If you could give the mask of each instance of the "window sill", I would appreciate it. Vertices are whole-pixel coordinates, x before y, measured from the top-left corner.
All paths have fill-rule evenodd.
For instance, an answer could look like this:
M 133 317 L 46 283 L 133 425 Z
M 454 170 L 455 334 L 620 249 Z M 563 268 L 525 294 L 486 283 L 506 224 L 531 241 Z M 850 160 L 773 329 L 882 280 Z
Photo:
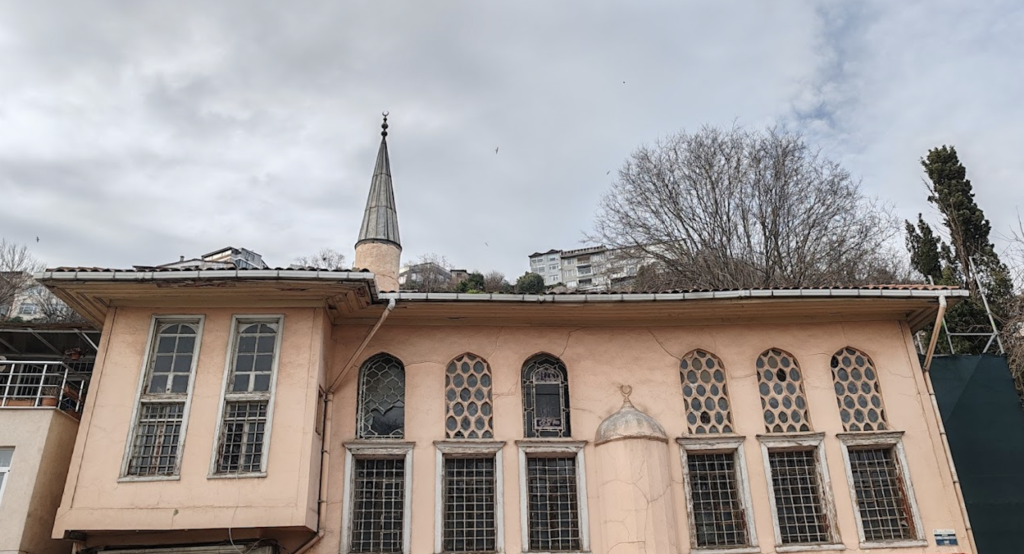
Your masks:
M 144 482 L 175 481 L 179 481 L 181 476 L 177 475 L 165 476 L 161 475 L 159 476 L 125 476 L 121 477 L 116 481 L 119 483 Z
M 782 545 L 776 546 L 776 552 L 780 553 L 797 552 L 839 551 L 847 549 L 845 545 L 841 543 L 837 544 L 817 544 L 795 545 Z
M 267 477 L 267 472 L 252 472 L 250 473 L 236 473 L 214 474 L 209 474 L 206 479 L 229 479 L 227 480 L 238 479 L 263 478 Z
M 756 546 L 738 546 L 736 547 L 722 547 L 718 548 L 702 547 L 693 547 L 690 554 L 761 554 L 762 551 L 760 547 Z
M 928 541 L 921 539 L 913 539 L 911 540 L 879 541 L 867 541 L 859 543 L 862 549 L 904 548 L 917 547 L 928 547 Z

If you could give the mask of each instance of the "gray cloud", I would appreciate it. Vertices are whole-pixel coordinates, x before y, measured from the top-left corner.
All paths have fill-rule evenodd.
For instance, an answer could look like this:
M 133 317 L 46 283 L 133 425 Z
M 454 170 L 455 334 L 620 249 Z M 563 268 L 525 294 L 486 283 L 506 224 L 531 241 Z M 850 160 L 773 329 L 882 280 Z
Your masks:
M 329 245 L 351 256 L 379 138 L 379 112 L 391 110 L 390 148 L 406 260 L 427 252 L 442 253 L 458 266 L 521 275 L 533 250 L 577 247 L 600 196 L 631 149 L 669 133 L 706 124 L 760 126 L 778 121 L 802 131 L 863 178 L 866 189 L 894 202 L 905 217 L 927 210 L 917 161 L 932 145 L 956 143 L 995 228 L 1008 227 L 1020 195 L 1021 80 L 1012 69 L 1021 56 L 1022 11 L 1011 1 L 963 8 L 930 2 L 870 4 L 854 8 L 834 3 L 652 3 L 639 6 L 608 2 L 488 3 L 179 2 L 175 3 L 0 3 L 0 235 L 27 243 L 48 263 L 119 266 L 167 261 L 230 244 L 255 249 L 276 265 Z

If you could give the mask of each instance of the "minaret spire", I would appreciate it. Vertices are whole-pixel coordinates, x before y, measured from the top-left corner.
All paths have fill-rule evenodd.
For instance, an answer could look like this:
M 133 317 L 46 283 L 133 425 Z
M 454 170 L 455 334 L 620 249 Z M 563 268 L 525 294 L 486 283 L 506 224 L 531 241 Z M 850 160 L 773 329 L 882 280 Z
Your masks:
M 386 140 L 388 125 L 387 120 L 388 112 L 383 112 L 382 137 L 371 182 L 370 189 L 356 246 L 367 241 L 391 243 L 401 249 L 397 213 L 394 196 L 389 157 Z

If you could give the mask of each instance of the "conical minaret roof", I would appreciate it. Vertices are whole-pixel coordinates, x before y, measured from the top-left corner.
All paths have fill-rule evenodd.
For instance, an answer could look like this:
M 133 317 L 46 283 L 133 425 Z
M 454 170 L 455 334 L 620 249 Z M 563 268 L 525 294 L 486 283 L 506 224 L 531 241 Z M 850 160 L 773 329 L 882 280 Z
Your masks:
M 386 138 L 387 134 L 387 113 L 385 112 L 381 133 L 382 137 L 371 182 L 370 189 L 356 246 L 365 242 L 380 242 L 391 243 L 401 249 L 399 231 Z

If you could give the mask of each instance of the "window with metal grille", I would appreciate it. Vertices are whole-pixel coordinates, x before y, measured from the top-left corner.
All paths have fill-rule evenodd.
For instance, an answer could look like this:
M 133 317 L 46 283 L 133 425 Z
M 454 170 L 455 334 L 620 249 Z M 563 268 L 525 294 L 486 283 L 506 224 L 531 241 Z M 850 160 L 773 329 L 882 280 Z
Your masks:
M 879 448 L 849 448 L 848 453 L 853 485 L 857 504 L 865 539 L 869 541 L 886 541 L 912 539 L 916 538 L 909 504 L 909 500 L 893 447 Z
M 280 318 L 258 319 L 236 318 L 234 327 L 233 354 L 227 373 L 219 440 L 214 467 L 215 474 L 233 474 L 262 473 L 266 466 L 268 423 L 277 366 L 277 352 L 279 347 L 281 322 Z
M 691 434 L 727 433 L 733 432 L 724 365 L 719 358 L 702 350 L 696 350 L 682 357 L 680 364 L 680 375 L 687 412 L 687 423 Z
M 355 463 L 352 499 L 353 504 L 350 548 L 349 552 L 370 553 L 397 553 L 403 551 L 403 538 L 405 490 L 405 459 L 365 459 L 355 458 Z
M 456 358 L 448 364 L 445 377 L 446 389 L 446 409 L 447 413 L 445 423 L 446 439 L 486 439 L 493 438 L 491 375 L 489 366 L 485 360 L 472 354 L 467 353 Z
M 832 375 L 841 419 L 845 430 L 849 432 L 888 430 L 888 426 L 879 386 L 877 372 L 871 359 L 865 354 L 852 348 L 847 347 L 835 353 L 831 359 Z
M 358 395 L 357 434 L 358 438 L 402 438 L 404 434 L 404 412 L 405 378 L 404 364 L 395 357 L 382 353 L 372 357 L 363 364 L 360 370 Z
M 693 526 L 697 547 L 720 547 L 743 546 L 749 544 L 746 519 L 738 485 L 735 450 L 734 452 L 716 453 L 688 452 L 686 456 L 690 490 L 691 494 Z
M 765 428 L 768 433 L 806 432 L 811 430 L 802 378 L 802 373 L 795 357 L 783 351 L 772 348 L 762 353 L 757 360 L 756 364 Z
M 527 457 L 527 489 L 529 529 L 529 550 L 534 551 L 581 551 L 579 497 L 576 462 L 576 457 Z
M 136 413 L 136 419 L 131 437 L 124 475 L 136 477 L 171 476 L 178 474 L 180 450 L 184 437 L 184 418 L 199 341 L 200 319 L 175 319 L 156 320 Z
M 497 547 L 495 509 L 496 496 L 495 473 L 495 460 L 493 456 L 475 458 L 465 457 L 444 458 L 443 494 L 443 542 L 442 547 L 444 552 L 495 552 Z
M 554 356 L 543 354 L 530 359 L 523 365 L 522 378 L 522 391 L 524 410 L 524 433 L 527 438 L 547 437 L 556 438 L 566 438 L 571 436 L 569 412 L 569 398 L 567 370 L 563 362 Z
M 809 544 L 830 542 L 831 538 L 824 504 L 822 483 L 819 472 L 817 454 L 814 449 L 799 450 L 769 451 L 769 458 L 777 518 L 782 544 Z

